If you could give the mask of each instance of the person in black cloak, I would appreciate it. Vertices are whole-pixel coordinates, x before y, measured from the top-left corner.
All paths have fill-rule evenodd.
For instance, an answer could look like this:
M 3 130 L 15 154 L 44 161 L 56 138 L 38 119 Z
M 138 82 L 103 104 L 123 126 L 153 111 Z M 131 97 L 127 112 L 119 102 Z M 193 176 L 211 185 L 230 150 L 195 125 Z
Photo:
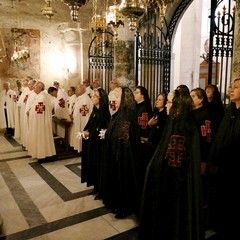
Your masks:
M 147 89 L 145 87 L 141 86 L 137 86 L 134 90 L 134 98 L 137 104 L 136 106 L 137 118 L 137 122 L 140 134 L 141 145 L 140 150 L 140 160 L 139 158 L 141 165 L 141 175 L 142 182 L 144 179 L 145 171 L 148 163 L 150 159 L 149 157 L 151 149 L 151 147 L 148 143 L 148 139 L 150 131 L 150 126 L 148 125 L 148 121 L 152 118 L 153 114 L 152 108 L 150 100 Z
M 108 126 L 110 119 L 110 114 L 108 106 L 108 96 L 105 90 L 101 88 L 93 89 L 92 97 L 91 97 L 94 107 L 89 119 L 82 133 L 81 133 L 83 138 L 82 145 L 83 145 L 82 150 L 81 175 L 81 182 L 83 183 L 87 182 L 87 186 L 94 186 L 94 190 L 88 194 L 98 194 L 95 199 L 101 198 L 99 191 L 99 187 L 101 175 L 102 161 L 103 157 L 104 139 L 99 136 L 100 132 L 106 130 Z
M 212 172 L 215 171 L 216 177 L 216 212 L 215 210 L 216 218 L 216 227 L 217 235 L 216 239 L 221 240 L 228 240 L 237 239 L 239 234 L 239 220 L 237 220 L 239 216 L 239 207 L 240 199 L 238 191 L 240 179 L 239 174 L 240 164 L 239 157 L 240 135 L 240 78 L 236 78 L 230 85 L 229 92 L 231 103 L 227 109 L 219 127 L 211 148 L 209 156 Z
M 151 146 L 151 152 L 149 157 L 151 158 L 162 136 L 163 132 L 166 122 L 167 117 L 166 106 L 167 94 L 163 93 L 160 93 L 157 97 L 155 104 L 153 116 L 149 121 L 148 124 L 150 127 L 150 131 L 148 139 L 148 142 Z
M 210 228 L 210 224 L 209 213 L 210 215 L 209 202 L 210 191 L 209 186 L 209 169 L 207 168 L 208 160 L 208 156 L 212 141 L 211 121 L 210 116 L 207 110 L 206 111 L 206 106 L 208 101 L 206 93 L 204 89 L 198 87 L 191 90 L 190 94 L 193 100 L 194 104 L 194 109 L 193 114 L 196 120 L 199 130 L 200 135 L 201 153 L 202 158 L 201 165 L 201 169 L 203 189 L 203 203 L 204 225 L 204 229 L 206 230 Z
M 116 214 L 114 218 L 124 218 L 132 213 L 138 214 L 140 202 L 140 193 L 138 181 L 139 177 L 138 162 L 139 144 L 140 140 L 137 123 L 136 106 L 132 90 L 127 87 L 118 87 L 114 89 L 115 97 L 115 102 L 117 110 L 112 116 L 105 135 L 105 152 L 103 166 L 103 171 L 102 175 L 103 179 L 102 186 L 103 202 L 107 208 L 112 209 L 112 213 Z
M 223 117 L 225 111 L 224 106 L 221 99 L 221 95 L 217 86 L 213 84 L 210 84 L 205 87 L 205 91 L 207 95 L 208 101 L 207 105 L 206 106 L 208 112 L 209 112 L 211 120 L 212 126 L 212 138 L 213 140 L 215 136 Z
M 202 209 L 202 195 L 200 165 L 201 161 L 200 152 L 199 133 L 197 125 L 192 115 L 193 104 L 190 94 L 184 91 L 175 90 L 168 94 L 166 107 L 168 116 L 163 135 L 157 148 L 153 156 L 148 165 L 146 172 L 139 222 L 139 240 L 198 240 L 202 239 L 202 217 L 201 213 Z

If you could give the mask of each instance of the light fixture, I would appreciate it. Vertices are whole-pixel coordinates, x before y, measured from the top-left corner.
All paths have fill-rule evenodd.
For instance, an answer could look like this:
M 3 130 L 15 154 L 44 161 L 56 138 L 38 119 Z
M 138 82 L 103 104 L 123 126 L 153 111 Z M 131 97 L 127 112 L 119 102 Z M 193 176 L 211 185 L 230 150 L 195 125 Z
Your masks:
M 147 4 L 148 0 L 146 0 L 147 2 L 146 2 L 142 0 L 122 0 L 119 7 L 120 12 L 129 20 L 129 29 L 132 31 L 137 29 L 138 21 L 141 16 L 146 13 L 147 10 L 146 5 Z
M 171 4 L 176 0 L 122 0 L 119 7 L 120 12 L 129 20 L 129 29 L 132 31 L 137 30 L 140 17 L 144 15 L 147 11 L 147 7 L 148 8 L 154 9 L 156 13 L 159 13 L 159 21 L 162 28 L 164 24 L 166 11 L 167 7 L 171 2 Z
M 114 5 L 113 5 L 108 8 L 108 4 L 107 4 L 106 11 L 106 23 L 107 25 L 112 27 L 114 32 L 115 40 L 117 40 L 118 32 L 118 30 L 117 32 L 119 26 L 122 25 L 124 26 L 124 16 L 119 10 L 119 6 L 118 8 L 117 2 L 118 1 L 114 0 Z M 108 3 L 108 1 L 106 2 Z
M 49 22 L 50 21 L 52 17 L 53 17 L 56 12 L 56 11 L 51 5 L 51 0 L 45 0 L 46 4 L 41 10 L 41 13 L 48 18 Z
M 88 3 L 89 0 L 62 0 L 62 2 L 68 6 L 70 10 L 71 19 L 75 22 L 78 20 L 78 12 L 80 7 Z
M 155 9 L 156 13 L 159 12 L 159 20 L 161 27 L 163 27 L 165 20 L 165 18 L 166 10 L 169 4 L 173 4 L 175 0 L 147 0 L 147 2 L 148 6 L 154 9 Z
M 93 0 L 93 17 L 92 17 L 89 25 L 93 33 L 97 34 L 100 33 L 104 32 L 104 31 L 106 27 L 106 20 L 103 16 L 99 15 L 97 15 L 97 0 Z

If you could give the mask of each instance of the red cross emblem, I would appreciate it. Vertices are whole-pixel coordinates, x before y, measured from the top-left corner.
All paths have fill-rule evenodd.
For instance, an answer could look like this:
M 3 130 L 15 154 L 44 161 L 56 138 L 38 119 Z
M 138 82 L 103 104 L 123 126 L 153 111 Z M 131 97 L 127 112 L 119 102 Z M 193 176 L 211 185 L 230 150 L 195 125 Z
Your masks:
M 38 103 L 35 107 L 35 112 L 36 110 L 37 114 L 42 114 L 45 110 L 45 104 L 44 106 L 43 102 L 38 102 Z
M 26 104 L 28 97 L 28 95 L 26 95 L 23 101 L 24 104 Z
M 116 109 L 116 101 L 114 100 L 109 102 L 111 103 L 109 104 L 110 106 L 110 110 L 111 108 L 114 112 Z
M 148 113 L 147 112 L 143 112 L 142 115 L 143 116 L 138 117 L 138 125 L 141 126 L 142 129 L 147 129 L 148 127 Z
M 87 105 L 82 105 L 82 106 L 79 110 L 80 114 L 82 114 L 82 116 L 86 116 L 89 112 L 89 107 L 88 109 Z
M 212 138 L 211 140 L 211 121 L 207 120 L 205 121 L 205 125 L 202 125 L 201 128 L 201 132 L 202 136 L 206 137 L 206 141 L 209 142 L 211 142 Z
M 59 106 L 62 108 L 66 107 L 65 106 L 65 101 L 62 97 L 60 100 L 59 98 Z
M 168 145 L 166 152 L 166 157 L 168 160 L 168 166 L 177 167 L 181 167 L 182 163 L 183 159 L 184 161 L 185 149 L 185 138 L 184 136 L 176 135 L 172 135 L 170 139 L 170 143 Z

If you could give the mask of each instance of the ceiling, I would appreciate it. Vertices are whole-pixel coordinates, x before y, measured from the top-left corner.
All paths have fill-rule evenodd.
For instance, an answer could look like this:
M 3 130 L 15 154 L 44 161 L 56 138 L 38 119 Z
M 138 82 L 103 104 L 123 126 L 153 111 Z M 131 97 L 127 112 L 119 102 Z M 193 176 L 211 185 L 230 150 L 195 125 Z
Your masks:
M 29 27 L 34 28 L 38 28 L 44 25 L 49 24 L 47 17 L 42 14 L 41 10 L 46 4 L 45 0 L 0 0 L 0 27 L 12 27 L 27 28 Z M 55 15 L 51 19 L 50 23 L 55 24 L 60 24 L 66 22 L 72 22 L 69 7 L 60 0 L 51 0 L 51 5 L 56 11 Z M 89 26 L 89 22 L 93 14 L 93 0 L 89 0 L 89 2 L 85 5 L 80 7 L 79 11 L 78 22 L 81 28 L 87 29 Z M 105 0 L 97 0 L 97 14 L 102 14 L 105 7 Z M 110 4 L 113 1 L 109 1 Z

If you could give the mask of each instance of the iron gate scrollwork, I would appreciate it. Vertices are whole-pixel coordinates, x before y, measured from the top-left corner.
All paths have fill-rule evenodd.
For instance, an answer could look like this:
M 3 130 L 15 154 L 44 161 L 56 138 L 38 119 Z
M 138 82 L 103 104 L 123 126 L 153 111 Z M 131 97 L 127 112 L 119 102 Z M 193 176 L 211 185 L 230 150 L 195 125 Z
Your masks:
M 231 81 L 231 72 L 233 51 L 234 33 L 235 13 L 235 9 L 234 5 L 233 0 L 228 0 L 226 5 L 226 1 L 220 0 L 211 0 L 211 9 L 210 20 L 211 24 L 210 28 L 209 49 L 208 64 L 209 62 L 208 77 L 208 83 L 216 84 L 219 88 L 222 95 L 222 99 L 224 104 L 228 104 L 227 91 L 228 93 L 228 87 Z M 218 77 L 215 79 L 212 77 L 213 75 Z M 213 66 L 217 66 L 214 68 Z
M 114 62 L 114 46 L 113 39 L 114 35 L 112 33 L 108 32 L 104 32 L 98 33 L 92 40 L 89 47 L 88 52 L 88 78 L 91 84 L 96 79 L 100 80 L 101 85 L 104 89 L 108 91 L 109 87 L 109 82 L 112 78 L 113 76 Z
M 168 92 L 170 87 L 170 73 L 171 51 L 171 42 L 168 35 L 168 31 L 162 31 L 167 29 L 166 23 L 164 27 L 159 27 L 159 23 L 157 15 L 149 8 L 147 16 L 140 21 L 139 25 L 139 29 L 136 36 L 136 85 L 141 85 L 148 89 L 148 92 L 153 105 L 157 96 L 161 92 Z

